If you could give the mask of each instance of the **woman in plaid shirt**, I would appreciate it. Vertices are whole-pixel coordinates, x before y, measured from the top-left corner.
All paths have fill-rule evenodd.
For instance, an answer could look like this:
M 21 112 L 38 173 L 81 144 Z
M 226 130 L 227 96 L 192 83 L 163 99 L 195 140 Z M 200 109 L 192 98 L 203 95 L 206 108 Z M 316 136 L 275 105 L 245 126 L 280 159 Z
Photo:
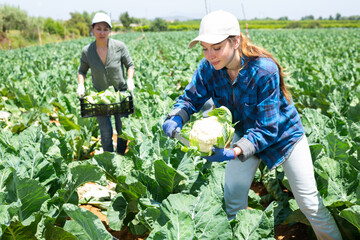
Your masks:
M 205 158 L 212 162 L 220 162 L 227 161 L 224 190 L 226 209 L 229 219 L 234 219 L 239 209 L 246 209 L 248 205 L 248 193 L 256 171 L 262 160 L 271 171 L 281 164 L 290 183 L 291 189 L 300 208 L 311 224 L 318 239 L 343 239 L 331 214 L 323 204 L 315 182 L 313 166 L 309 147 L 299 115 L 291 99 L 284 82 L 284 74 L 279 64 L 269 52 L 264 49 L 250 43 L 240 29 L 237 18 L 230 13 L 220 10 L 206 15 L 201 22 L 198 36 L 190 42 L 189 48 L 194 47 L 199 41 L 205 57 L 200 63 L 183 95 L 179 97 L 173 109 L 163 124 L 163 130 L 171 138 L 176 128 L 180 130 L 194 112 L 199 112 L 204 104 L 211 98 L 214 103 L 215 107 L 226 106 L 232 113 L 236 131 L 231 148 L 215 149 L 213 155 Z

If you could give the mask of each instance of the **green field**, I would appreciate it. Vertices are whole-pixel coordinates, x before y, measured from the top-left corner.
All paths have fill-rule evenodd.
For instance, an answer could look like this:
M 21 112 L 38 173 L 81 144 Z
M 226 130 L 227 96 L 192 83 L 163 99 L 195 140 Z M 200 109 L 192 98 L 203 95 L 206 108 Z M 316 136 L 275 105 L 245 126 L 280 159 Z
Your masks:
M 148 32 L 145 39 L 140 39 L 141 33 L 119 34 L 113 37 L 124 41 L 128 47 L 136 66 L 134 99 L 135 113 L 123 119 L 123 136 L 130 140 L 128 153 L 124 156 L 108 153 L 94 155 L 94 151 L 100 149 L 98 126 L 95 118 L 81 118 L 79 101 L 76 94 L 77 80 L 76 75 L 82 47 L 94 39 L 88 38 L 0 52 L 0 166 L 0 239 L 114 239 L 97 217 L 90 212 L 78 207 L 79 201 L 76 189 L 87 181 L 106 184 L 106 180 L 116 183 L 116 196 L 101 203 L 111 229 L 118 231 L 127 226 L 134 235 L 148 234 L 148 239 L 274 239 L 274 230 L 281 224 L 308 223 L 299 211 L 281 167 L 271 172 L 262 164 L 254 179 L 265 187 L 268 194 L 260 196 L 251 190 L 249 194 L 249 209 L 240 211 L 234 221 L 228 222 L 224 208 L 223 197 L 224 163 L 209 164 L 190 152 L 182 152 L 180 143 L 165 136 L 161 128 L 164 118 L 189 81 L 202 56 L 201 48 L 187 49 L 187 43 L 198 33 L 194 32 L 168 32 L 158 33 Z M 325 204 L 334 216 L 345 239 L 356 239 L 360 233 L 360 29 L 253 30 L 249 30 L 251 41 L 268 49 L 290 73 L 286 80 L 302 119 L 310 145 L 318 188 Z M 88 75 L 85 87 L 90 90 L 91 79 Z

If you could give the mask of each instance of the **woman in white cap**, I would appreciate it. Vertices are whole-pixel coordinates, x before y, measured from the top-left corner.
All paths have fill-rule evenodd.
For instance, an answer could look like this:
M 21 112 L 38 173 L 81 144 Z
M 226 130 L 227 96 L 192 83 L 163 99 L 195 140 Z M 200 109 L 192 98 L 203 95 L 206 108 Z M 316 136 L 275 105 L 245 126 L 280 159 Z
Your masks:
M 103 91 L 112 85 L 116 91 L 125 90 L 133 91 L 134 89 L 133 75 L 135 70 L 133 61 L 126 46 L 123 42 L 108 37 L 112 28 L 110 16 L 102 12 L 97 12 L 93 18 L 91 28 L 96 40 L 82 49 L 81 60 L 78 72 L 78 84 L 77 93 L 79 97 L 83 97 L 85 94 L 85 89 L 84 84 L 87 72 L 91 68 L 92 81 L 93 87 L 98 91 Z M 101 116 L 97 118 L 99 125 L 102 146 L 104 151 L 113 152 L 114 150 L 112 137 L 113 135 L 113 130 L 111 122 L 111 116 Z M 116 152 L 124 156 L 127 145 L 127 140 L 118 137 L 117 142 Z M 120 135 L 122 128 L 122 123 L 119 115 L 115 115 L 115 127 L 118 135 Z M 124 68 L 126 69 L 127 80 L 125 77 Z
M 311 224 L 318 239 L 343 239 L 331 214 L 323 204 L 316 186 L 312 160 L 306 136 L 298 113 L 291 99 L 284 82 L 284 74 L 279 64 L 269 52 L 264 49 L 250 43 L 244 34 L 240 32 L 239 22 L 235 16 L 225 11 L 219 10 L 206 15 L 201 22 L 198 36 L 190 42 L 189 48 L 194 47 L 199 41 L 205 57 L 200 63 L 184 93 L 178 99 L 163 125 L 164 133 L 170 137 L 188 121 L 191 114 L 200 111 L 204 103 L 211 98 L 216 107 L 226 106 L 232 113 L 236 131 L 231 148 L 213 149 L 214 155 L 205 158 L 212 162 L 220 162 L 227 161 L 224 189 L 224 196 L 228 218 L 233 220 L 240 209 L 246 209 L 248 205 L 248 193 L 256 171 L 262 160 L 271 171 L 281 165 L 290 183 L 291 189 L 300 208 Z

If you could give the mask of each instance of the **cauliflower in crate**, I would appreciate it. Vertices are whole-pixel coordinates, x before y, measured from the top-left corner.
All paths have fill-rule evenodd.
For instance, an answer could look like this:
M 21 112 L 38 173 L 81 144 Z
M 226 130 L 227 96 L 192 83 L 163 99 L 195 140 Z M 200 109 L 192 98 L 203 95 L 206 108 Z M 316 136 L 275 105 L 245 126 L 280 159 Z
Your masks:
M 91 91 L 90 92 L 85 98 L 89 103 L 94 104 L 105 104 L 118 103 L 120 102 L 127 97 L 127 93 L 126 92 L 116 91 L 112 87 L 108 89 L 107 89 L 104 91 L 99 92 Z

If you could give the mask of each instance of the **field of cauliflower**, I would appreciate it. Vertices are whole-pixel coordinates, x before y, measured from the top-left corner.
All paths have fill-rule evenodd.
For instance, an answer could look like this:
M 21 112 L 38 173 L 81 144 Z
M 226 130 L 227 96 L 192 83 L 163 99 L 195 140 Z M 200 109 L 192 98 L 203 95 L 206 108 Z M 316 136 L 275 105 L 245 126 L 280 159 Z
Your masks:
M 252 189 L 249 194 L 249 209 L 240 211 L 235 220 L 229 222 L 224 209 L 223 190 L 225 164 L 221 163 L 208 163 L 191 150 L 184 152 L 177 140 L 166 137 L 161 128 L 164 118 L 189 81 L 202 56 L 201 48 L 187 49 L 188 41 L 195 36 L 196 32 L 169 32 L 165 33 L 147 33 L 145 39 L 138 33 L 119 34 L 112 37 L 125 41 L 136 65 L 134 100 L 135 113 L 123 119 L 123 136 L 129 140 L 128 151 L 125 156 L 101 152 L 98 126 L 95 118 L 82 118 L 80 114 L 80 103 L 76 93 L 77 80 L 76 75 L 82 47 L 94 39 L 90 38 L 47 45 L 0 52 L 0 177 L 0 239 L 114 239 L 112 232 L 127 229 L 134 235 L 141 235 L 153 239 L 275 239 L 277 229 L 301 223 L 306 227 L 309 239 L 313 239 L 312 231 L 303 215 L 299 211 L 281 167 L 271 172 L 262 164 L 257 172 L 253 185 L 261 185 L 266 191 L 259 195 Z M 289 86 L 296 106 L 300 113 L 310 144 L 318 187 L 324 202 L 334 216 L 345 239 L 356 239 L 360 234 L 360 44 L 360 29 L 314 29 L 310 30 L 254 30 L 250 32 L 252 41 L 268 49 L 289 72 L 286 82 Z M 89 182 L 104 186 L 111 184 L 111 194 L 94 199 L 79 192 L 79 187 Z M 79 205 L 91 204 L 101 210 L 107 221 L 106 228 L 97 216 Z M 87 77 L 86 87 L 90 88 L 91 80 Z

